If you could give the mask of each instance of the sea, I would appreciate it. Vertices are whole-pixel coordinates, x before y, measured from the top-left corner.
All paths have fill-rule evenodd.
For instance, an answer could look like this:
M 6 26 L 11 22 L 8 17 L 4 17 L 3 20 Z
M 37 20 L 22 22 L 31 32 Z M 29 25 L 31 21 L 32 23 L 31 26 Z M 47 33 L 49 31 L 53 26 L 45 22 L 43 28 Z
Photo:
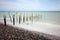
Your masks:
M 39 17 L 39 19 L 36 19 L 40 22 L 49 23 L 53 24 L 57 24 L 60 25 L 60 11 L 0 11 L 0 21 L 2 17 L 3 19 L 4 15 L 8 18 L 10 17 L 8 16 L 13 16 L 13 15 L 17 16 L 21 15 L 22 16 L 26 15 L 29 16 L 34 15 L 38 15 Z

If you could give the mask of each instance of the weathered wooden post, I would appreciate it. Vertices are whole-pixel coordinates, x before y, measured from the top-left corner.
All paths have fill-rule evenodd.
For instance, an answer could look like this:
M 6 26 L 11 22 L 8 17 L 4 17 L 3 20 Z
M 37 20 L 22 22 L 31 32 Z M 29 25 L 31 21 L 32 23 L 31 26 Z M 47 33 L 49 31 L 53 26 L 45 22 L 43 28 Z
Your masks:
M 9 17 L 11 22 L 12 22 L 12 18 L 11 17 L 10 12 L 8 12 Z
M 19 16 L 17 12 L 16 13 L 16 22 L 18 22 L 18 16 Z
M 33 12 L 32 14 L 32 18 L 31 16 L 32 22 L 33 24 Z
M 23 16 L 23 22 L 25 22 L 25 16 Z
M 15 25 L 15 15 L 13 15 L 13 25 Z
M 4 24 L 6 27 L 6 16 L 4 16 Z
M 26 21 L 28 21 L 28 15 L 26 18 Z
M 19 25 L 21 22 L 21 16 L 19 16 Z

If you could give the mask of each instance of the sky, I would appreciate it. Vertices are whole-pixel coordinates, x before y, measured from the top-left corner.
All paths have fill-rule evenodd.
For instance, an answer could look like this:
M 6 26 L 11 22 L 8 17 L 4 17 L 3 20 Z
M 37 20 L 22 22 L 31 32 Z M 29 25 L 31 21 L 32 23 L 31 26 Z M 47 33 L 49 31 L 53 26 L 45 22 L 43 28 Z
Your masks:
M 60 0 L 0 0 L 0 11 L 60 11 Z

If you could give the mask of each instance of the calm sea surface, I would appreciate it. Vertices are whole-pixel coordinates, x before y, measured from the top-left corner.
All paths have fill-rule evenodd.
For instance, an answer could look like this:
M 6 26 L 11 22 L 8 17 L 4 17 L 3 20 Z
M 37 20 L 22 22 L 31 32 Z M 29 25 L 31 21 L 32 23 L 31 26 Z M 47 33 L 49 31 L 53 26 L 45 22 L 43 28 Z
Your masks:
M 59 24 L 60 26 L 60 11 L 35 11 L 37 12 L 30 11 L 26 11 L 14 12 L 7 12 L 9 11 L 5 12 L 0 11 L 0 18 L 3 18 L 3 15 L 6 15 L 9 19 L 9 13 L 12 17 L 13 14 L 17 15 L 16 14 L 24 15 L 22 14 L 27 15 L 32 15 L 30 14 L 37 15 L 41 15 L 40 20 L 38 21 L 48 23 Z

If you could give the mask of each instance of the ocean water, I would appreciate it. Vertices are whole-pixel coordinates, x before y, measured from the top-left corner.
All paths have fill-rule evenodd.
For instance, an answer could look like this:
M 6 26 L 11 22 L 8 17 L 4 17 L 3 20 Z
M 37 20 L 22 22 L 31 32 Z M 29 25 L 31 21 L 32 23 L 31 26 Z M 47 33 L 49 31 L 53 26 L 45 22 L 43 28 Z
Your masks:
M 12 11 L 14 12 L 10 11 L 12 12 L 5 11 L 7 12 L 0 11 L 0 21 L 2 17 L 3 18 L 4 15 L 8 16 L 6 17 L 9 18 L 9 13 L 10 15 L 10 16 L 15 15 L 28 15 L 28 16 L 33 14 L 34 15 L 40 15 L 39 22 L 47 23 L 56 24 L 60 25 L 60 11 L 16 11 L 18 12 L 14 11 L 16 12 Z

